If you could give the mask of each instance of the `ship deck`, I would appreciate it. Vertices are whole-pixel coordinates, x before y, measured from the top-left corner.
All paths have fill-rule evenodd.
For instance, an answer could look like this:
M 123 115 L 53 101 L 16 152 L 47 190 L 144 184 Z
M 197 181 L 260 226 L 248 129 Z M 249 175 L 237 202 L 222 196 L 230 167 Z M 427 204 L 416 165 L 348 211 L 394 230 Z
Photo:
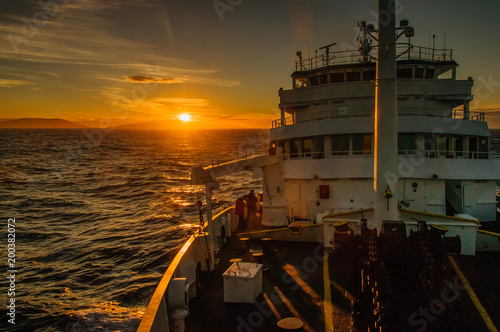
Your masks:
M 262 275 L 262 293 L 254 303 L 225 303 L 223 297 L 223 279 L 222 274 L 230 267 L 232 258 L 240 257 L 245 261 L 253 261 L 250 257 L 238 250 L 238 238 L 234 236 L 228 240 L 224 249 L 219 254 L 220 261 L 213 272 L 201 276 L 202 282 L 196 298 L 190 300 L 189 305 L 191 312 L 197 312 L 192 319 L 186 318 L 186 331 L 278 331 L 277 323 L 280 319 L 288 317 L 299 317 L 304 323 L 304 331 L 325 331 L 325 303 L 324 282 L 325 275 L 323 269 L 324 255 L 322 245 L 311 243 L 300 243 L 272 242 L 273 254 L 263 258 L 264 269 Z M 351 301 L 342 294 L 335 293 L 332 299 L 332 306 L 335 319 L 336 331 L 350 331 Z M 258 241 L 253 241 L 250 245 L 250 251 L 260 250 Z M 327 304 L 326 311 L 330 308 Z
M 192 315 L 185 320 L 186 331 L 278 331 L 277 322 L 285 317 L 298 317 L 304 322 L 303 331 L 356 331 L 351 325 L 352 305 L 356 291 L 351 282 L 351 267 L 347 258 L 324 250 L 320 243 L 306 243 L 271 241 L 273 253 L 263 257 L 262 292 L 253 303 L 224 303 L 223 274 L 232 264 L 229 260 L 240 257 L 245 261 L 253 261 L 251 254 L 240 251 L 238 235 L 234 233 L 218 254 L 219 262 L 213 272 L 201 272 L 201 284 L 197 290 L 197 297 L 190 299 L 189 305 Z M 445 325 L 447 331 L 496 331 L 495 326 L 500 326 L 499 306 L 496 298 L 500 292 L 500 258 L 498 253 L 479 253 L 475 256 L 452 256 L 444 257 L 443 262 L 447 274 L 443 277 L 455 284 L 455 297 L 450 291 L 443 290 L 444 298 L 413 299 L 419 292 L 419 286 L 407 290 L 392 302 L 403 308 L 398 320 L 390 324 L 399 330 L 414 331 L 441 331 Z M 251 240 L 250 245 L 250 253 L 262 250 L 260 240 Z M 445 302 L 450 298 L 454 299 L 451 303 Z M 455 270 L 454 262 L 460 271 Z M 444 303 L 444 307 L 438 307 Z

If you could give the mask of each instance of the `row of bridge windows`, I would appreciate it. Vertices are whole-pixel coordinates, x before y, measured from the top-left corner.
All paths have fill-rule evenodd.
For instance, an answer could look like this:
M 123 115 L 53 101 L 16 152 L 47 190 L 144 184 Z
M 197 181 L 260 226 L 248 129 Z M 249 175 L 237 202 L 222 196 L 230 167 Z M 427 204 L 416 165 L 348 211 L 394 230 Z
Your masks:
M 372 156 L 374 147 L 373 134 L 367 133 L 363 134 L 338 135 L 326 136 L 318 136 L 277 141 L 271 142 L 270 154 L 275 154 L 277 146 L 282 148 L 286 159 L 319 159 L 346 156 Z M 424 134 L 405 133 L 398 135 L 398 155 L 416 155 L 423 152 L 426 158 L 436 158 L 440 157 L 449 158 L 489 159 L 488 146 L 488 137 L 476 136 Z
M 362 81 L 373 81 L 376 77 L 376 70 L 365 70 L 363 71 L 348 71 L 325 73 L 320 74 L 309 78 L 311 86 L 321 85 L 331 83 L 357 82 Z M 397 77 L 404 79 L 416 78 L 421 79 L 433 79 L 434 77 L 435 69 L 423 67 L 409 67 L 405 68 L 397 68 Z M 307 78 L 298 78 L 297 80 L 304 84 L 301 86 L 306 86 Z

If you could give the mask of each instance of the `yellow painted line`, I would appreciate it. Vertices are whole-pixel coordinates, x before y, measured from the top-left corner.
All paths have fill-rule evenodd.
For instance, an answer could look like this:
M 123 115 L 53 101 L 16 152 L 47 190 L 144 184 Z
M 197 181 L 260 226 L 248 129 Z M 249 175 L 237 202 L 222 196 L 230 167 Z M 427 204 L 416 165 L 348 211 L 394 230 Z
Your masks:
M 281 315 L 280 315 L 272 301 L 270 299 L 268 295 L 264 291 L 263 296 L 264 298 L 267 303 L 271 309 L 273 313 L 278 321 L 282 319 Z
M 323 225 L 321 224 L 302 224 L 304 225 L 299 225 L 295 227 L 300 229 L 298 231 L 294 231 L 292 230 L 288 227 L 283 227 L 274 229 L 270 229 L 255 231 L 242 232 L 237 235 L 241 236 L 245 236 L 260 235 L 270 233 L 275 233 L 280 232 L 287 231 L 294 235 L 301 234 L 302 230 L 308 228 L 312 228 L 323 227 Z
M 345 212 L 331 213 L 328 214 L 322 217 L 322 219 L 332 218 L 336 218 L 342 216 L 352 215 L 365 212 L 369 212 L 375 210 L 372 208 L 366 208 L 368 209 L 363 209 Z
M 460 269 L 453 257 L 449 255 L 448 257 L 457 274 L 461 280 L 467 291 L 470 297 L 484 321 L 488 328 L 490 332 L 499 332 L 495 326 L 484 308 L 480 302 L 478 298 L 465 276 Z
M 442 219 L 457 221 L 472 223 L 479 225 L 480 225 L 480 222 L 476 220 L 459 217 L 452 216 L 448 216 L 439 214 L 432 213 L 420 211 L 409 210 L 403 209 L 405 210 L 401 210 L 401 213 L 408 214 L 422 215 L 425 216 L 436 217 Z
M 314 332 L 314 330 L 299 313 L 297 310 L 290 301 L 281 291 L 276 285 L 274 288 L 281 299 L 285 305 L 290 311 L 294 316 L 302 320 L 303 324 L 304 322 L 303 330 L 307 332 Z
M 283 268 L 291 277 L 304 292 L 310 296 L 314 304 L 315 303 L 319 308 L 321 305 L 321 296 L 314 291 L 300 276 L 299 271 L 293 266 L 289 264 L 284 264 Z
M 477 232 L 489 235 L 495 236 L 500 238 L 500 234 L 489 231 L 478 229 Z
M 355 296 L 352 294 L 342 286 L 334 281 L 331 281 L 331 283 L 336 290 L 341 294 L 343 295 L 345 299 L 349 300 L 352 304 L 355 299 Z
M 331 300 L 330 275 L 329 275 L 328 253 L 325 249 L 323 260 L 323 267 L 324 289 L 324 310 L 325 332 L 333 332 L 333 308 Z

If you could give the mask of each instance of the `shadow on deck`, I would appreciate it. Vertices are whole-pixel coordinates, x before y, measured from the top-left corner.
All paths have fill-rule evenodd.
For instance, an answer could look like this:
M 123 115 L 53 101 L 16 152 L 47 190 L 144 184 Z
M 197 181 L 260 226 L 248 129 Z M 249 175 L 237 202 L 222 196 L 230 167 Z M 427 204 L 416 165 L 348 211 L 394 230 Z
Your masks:
M 254 303 L 224 303 L 223 280 L 222 274 L 231 266 L 230 259 L 239 257 L 246 261 L 254 261 L 250 253 L 263 250 L 258 239 L 250 242 L 250 249 L 247 253 L 238 250 L 239 241 L 237 236 L 227 239 L 227 244 L 219 254 L 220 262 L 212 273 L 205 272 L 201 277 L 202 282 L 196 298 L 191 299 L 189 305 L 192 312 L 196 314 L 186 319 L 186 331 L 278 331 L 277 323 L 280 319 L 288 317 L 299 317 L 304 323 L 303 331 L 325 331 L 325 318 L 324 273 L 323 269 L 324 253 L 323 248 L 320 244 L 310 243 L 295 243 L 271 241 L 271 253 L 263 257 L 264 269 L 262 275 L 262 292 Z M 332 307 L 334 316 L 337 321 L 335 331 L 350 331 L 351 302 L 338 289 L 345 289 L 340 283 L 342 278 L 338 275 L 331 307 L 327 303 L 327 310 Z

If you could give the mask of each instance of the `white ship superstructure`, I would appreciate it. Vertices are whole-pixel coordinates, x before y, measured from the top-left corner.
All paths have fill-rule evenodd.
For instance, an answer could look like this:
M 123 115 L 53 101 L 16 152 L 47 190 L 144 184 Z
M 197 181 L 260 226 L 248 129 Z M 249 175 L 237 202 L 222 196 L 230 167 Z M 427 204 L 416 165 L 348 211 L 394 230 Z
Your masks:
M 296 52 L 299 58 L 292 76 L 292 88 L 279 90 L 281 118 L 273 121 L 270 136 L 272 153 L 283 157 L 279 165 L 268 166 L 264 170 L 264 205 L 287 205 L 287 218 L 315 219 L 317 214 L 332 210 L 339 212 L 373 207 L 374 142 L 376 62 L 360 55 L 359 51 L 332 51 L 336 45 L 330 45 L 325 48 L 325 53 L 309 59 L 302 59 L 302 53 Z M 387 173 L 389 183 L 393 177 L 395 197 L 388 199 L 398 203 L 401 208 L 444 215 L 467 214 L 481 221 L 496 220 L 496 180 L 500 178 L 500 161 L 491 158 L 488 148 L 489 130 L 483 113 L 470 112 L 469 105 L 473 98 L 471 91 L 473 79 L 457 79 L 457 65 L 452 50 L 417 47 L 398 43 L 397 80 L 397 111 L 398 151 L 397 174 Z

